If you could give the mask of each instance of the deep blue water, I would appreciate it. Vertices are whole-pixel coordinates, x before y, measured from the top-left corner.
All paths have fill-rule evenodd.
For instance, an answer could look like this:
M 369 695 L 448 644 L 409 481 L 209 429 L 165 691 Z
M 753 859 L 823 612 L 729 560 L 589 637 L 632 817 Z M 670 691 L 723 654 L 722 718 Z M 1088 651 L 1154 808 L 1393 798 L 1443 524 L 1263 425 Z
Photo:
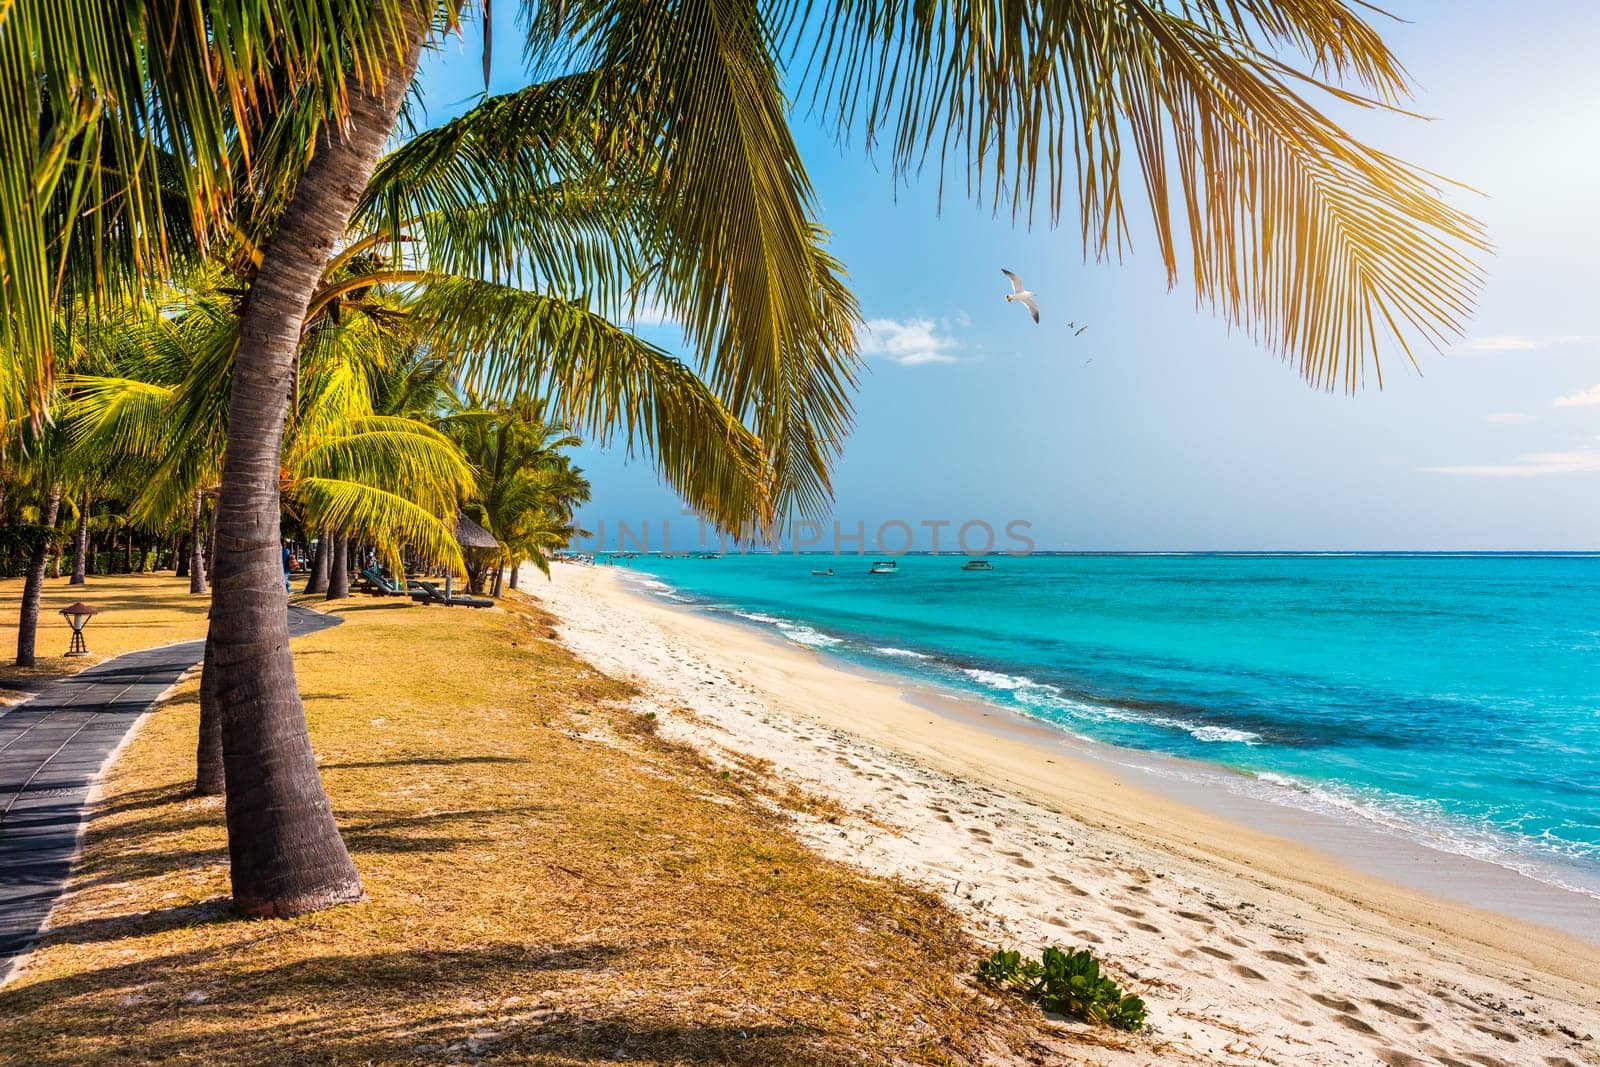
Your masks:
M 893 575 L 869 575 L 867 558 L 751 554 L 711 559 L 645 557 L 624 561 L 654 593 L 736 616 L 828 653 L 978 696 L 1093 740 L 1233 767 L 1272 799 L 1331 813 L 1520 869 L 1540 878 L 1600 893 L 1600 556 L 995 556 L 993 572 L 963 572 L 961 556 L 902 556 Z

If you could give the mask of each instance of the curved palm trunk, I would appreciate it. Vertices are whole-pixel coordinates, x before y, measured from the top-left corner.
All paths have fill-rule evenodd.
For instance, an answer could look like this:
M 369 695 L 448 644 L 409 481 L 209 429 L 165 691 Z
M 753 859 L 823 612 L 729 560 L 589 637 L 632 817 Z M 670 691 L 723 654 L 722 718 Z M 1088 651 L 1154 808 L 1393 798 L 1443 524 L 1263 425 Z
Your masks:
M 330 534 L 324 530 L 319 533 L 318 542 L 313 559 L 310 576 L 304 589 L 305 594 L 326 593 L 329 584 L 330 544 Z
M 223 743 L 222 713 L 217 688 L 217 671 L 213 668 L 212 641 L 207 637 L 201 675 L 199 728 L 197 742 L 196 777 L 196 793 L 200 795 L 222 795 L 225 791 L 225 766 Z
M 69 585 L 86 585 L 86 574 L 89 509 L 86 502 L 80 510 L 73 541 L 73 567 Z
M 50 554 L 48 538 L 42 537 L 31 553 L 23 592 L 18 631 L 16 666 L 31 667 L 36 664 L 35 645 L 45 568 Z M 41 525 L 48 531 L 53 529 L 57 519 L 62 491 L 59 484 L 51 484 Z
M 291 916 L 362 898 L 362 886 L 334 821 L 313 755 L 289 647 L 280 548 L 279 466 L 286 411 L 299 340 L 309 300 L 377 160 L 415 70 L 428 28 L 427 17 L 413 9 L 406 15 L 404 57 L 385 64 L 381 87 L 353 89 L 342 139 L 336 130 L 324 135 L 272 239 L 242 316 L 229 408 L 227 445 L 217 506 L 209 669 L 220 701 L 232 888 L 235 907 L 250 916 Z
M 188 572 L 190 580 L 190 595 L 199 595 L 207 593 L 208 589 L 206 576 L 205 543 L 203 519 L 203 494 L 201 490 L 196 490 L 193 498 L 191 514 L 191 539 Z
M 332 539 L 328 568 L 329 572 L 325 584 L 327 600 L 343 599 L 349 597 L 349 545 L 347 536 L 340 535 Z

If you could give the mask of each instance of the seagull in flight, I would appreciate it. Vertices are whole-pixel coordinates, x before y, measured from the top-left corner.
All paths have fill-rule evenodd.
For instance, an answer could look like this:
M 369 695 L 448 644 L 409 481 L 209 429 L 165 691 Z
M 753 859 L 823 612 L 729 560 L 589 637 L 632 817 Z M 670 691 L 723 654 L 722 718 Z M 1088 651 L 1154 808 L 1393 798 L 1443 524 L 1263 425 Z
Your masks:
M 1039 313 L 1034 293 L 1027 290 L 1019 276 L 1007 269 L 1002 269 L 1002 273 L 1009 279 L 1013 287 L 1014 292 L 1005 296 L 1006 302 L 1019 302 L 1028 309 L 1035 323 L 1039 323 Z

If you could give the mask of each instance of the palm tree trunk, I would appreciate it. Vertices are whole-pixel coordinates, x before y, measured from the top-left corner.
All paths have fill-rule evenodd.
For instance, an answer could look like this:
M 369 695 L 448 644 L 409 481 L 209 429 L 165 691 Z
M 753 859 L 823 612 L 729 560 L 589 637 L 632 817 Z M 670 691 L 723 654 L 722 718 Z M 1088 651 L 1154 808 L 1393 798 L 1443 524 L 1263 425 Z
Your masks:
M 326 582 L 326 600 L 346 599 L 349 595 L 349 546 L 347 537 L 342 535 L 333 539 L 330 548 L 329 571 Z
M 207 593 L 208 589 L 206 575 L 205 545 L 203 518 L 203 491 L 197 488 L 192 501 L 191 518 L 191 543 L 188 569 L 190 580 L 190 595 L 199 595 Z
M 176 578 L 184 578 L 189 576 L 190 570 L 190 558 L 192 554 L 192 535 L 186 532 L 181 538 L 175 551 L 174 564 Z
M 86 565 L 87 561 L 89 508 L 86 501 L 80 509 L 73 542 L 73 569 L 69 585 L 86 585 Z
M 513 562 L 509 575 L 509 587 L 514 590 L 518 589 L 519 585 L 520 562 Z
M 206 561 L 205 573 L 209 581 L 215 582 L 215 570 L 217 535 L 217 510 L 214 506 L 207 531 L 206 545 L 201 554 Z
M 218 499 L 209 667 L 221 703 L 231 881 L 235 906 L 246 915 L 287 917 L 362 898 L 362 884 L 338 831 L 317 770 L 289 649 L 280 549 L 279 465 L 286 412 L 297 350 L 309 300 L 373 170 L 412 79 L 429 29 L 430 4 L 422 10 L 406 5 L 403 56 L 385 63 L 380 84 L 352 87 L 344 130 L 325 131 L 273 236 L 242 317 L 229 409 L 227 445 Z
M 208 635 L 203 659 L 200 692 L 200 710 L 196 765 L 196 793 L 200 795 L 222 795 L 226 785 L 221 702 L 217 690 L 217 673 L 213 664 L 213 642 Z
M 50 549 L 49 539 L 43 535 L 31 553 L 23 592 L 18 631 L 16 666 L 31 667 L 36 664 L 35 645 L 45 568 Z M 53 530 L 57 518 L 62 491 L 59 483 L 52 483 L 49 489 L 45 511 L 41 524 L 46 532 Z
M 305 594 L 325 593 L 329 585 L 330 555 L 330 534 L 325 530 L 319 533 L 317 546 L 314 554 L 309 577 L 304 590 Z

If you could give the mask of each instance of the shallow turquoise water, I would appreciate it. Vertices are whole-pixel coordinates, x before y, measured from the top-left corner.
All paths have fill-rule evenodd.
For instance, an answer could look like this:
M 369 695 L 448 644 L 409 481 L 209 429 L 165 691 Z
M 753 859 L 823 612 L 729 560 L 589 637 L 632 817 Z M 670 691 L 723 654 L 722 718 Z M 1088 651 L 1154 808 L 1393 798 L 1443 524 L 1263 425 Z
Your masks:
M 1330 813 L 1600 895 L 1600 556 L 996 556 L 993 572 L 963 572 L 959 556 L 902 556 L 893 575 L 868 575 L 870 558 L 754 555 L 708 559 L 643 557 L 622 562 L 654 593 L 734 616 L 825 652 L 989 699 L 1072 732 L 1108 743 L 1233 767 L 1268 799 Z

